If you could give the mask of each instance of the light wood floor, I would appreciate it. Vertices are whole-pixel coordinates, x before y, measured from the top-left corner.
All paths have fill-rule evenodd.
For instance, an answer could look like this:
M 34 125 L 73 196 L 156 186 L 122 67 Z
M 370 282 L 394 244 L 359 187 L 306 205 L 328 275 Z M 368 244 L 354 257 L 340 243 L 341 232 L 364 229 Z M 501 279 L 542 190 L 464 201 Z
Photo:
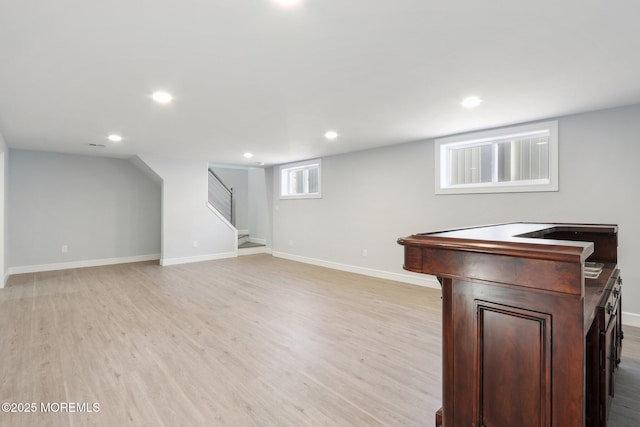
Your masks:
M 253 426 L 433 426 L 434 413 L 441 405 L 441 304 L 439 291 L 291 262 L 264 255 L 168 267 L 143 263 L 11 276 L 7 287 L 0 292 L 0 402 L 72 402 L 99 403 L 100 413 L 0 413 L 0 426 L 113 426 L 117 425 L 178 426 L 204 425 Z M 626 326 L 623 356 L 611 426 L 640 426 L 640 330 Z

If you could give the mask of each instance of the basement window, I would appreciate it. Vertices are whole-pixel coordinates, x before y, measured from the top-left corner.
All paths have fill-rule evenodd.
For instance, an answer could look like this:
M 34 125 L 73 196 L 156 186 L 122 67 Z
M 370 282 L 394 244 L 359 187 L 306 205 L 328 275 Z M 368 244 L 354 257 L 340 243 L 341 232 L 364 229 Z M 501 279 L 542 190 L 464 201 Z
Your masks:
M 280 199 L 286 199 L 315 198 L 321 198 L 321 159 L 280 166 Z
M 493 193 L 504 192 L 529 192 L 558 191 L 558 128 L 557 121 L 546 122 L 486 131 L 439 139 L 435 140 L 435 194 Z

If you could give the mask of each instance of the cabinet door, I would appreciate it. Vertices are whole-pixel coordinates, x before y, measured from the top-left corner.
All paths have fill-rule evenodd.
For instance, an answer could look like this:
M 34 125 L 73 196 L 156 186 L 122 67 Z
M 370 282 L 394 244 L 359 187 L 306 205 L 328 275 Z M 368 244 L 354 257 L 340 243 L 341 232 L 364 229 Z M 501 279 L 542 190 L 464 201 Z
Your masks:
M 476 426 L 551 427 L 550 404 L 551 334 L 551 317 L 547 314 L 476 300 L 476 331 L 475 376 L 476 400 L 474 407 Z
M 622 331 L 622 308 L 621 306 L 622 298 L 620 286 L 622 282 L 621 278 L 618 278 L 618 286 L 617 290 L 619 295 L 615 308 L 617 313 L 616 315 L 617 329 L 615 347 L 616 345 L 616 367 L 620 364 L 621 360 L 622 350 L 622 342 L 624 335 Z
M 585 341 L 586 353 L 585 352 L 586 361 L 585 378 L 586 376 L 585 414 L 586 418 L 585 427 L 600 427 L 600 399 L 599 395 L 600 387 L 599 381 L 600 377 L 600 367 L 599 363 L 600 355 L 600 331 L 598 319 L 596 319 L 589 331 Z
M 618 325 L 614 318 L 609 324 L 606 331 L 602 336 L 601 346 L 601 350 L 603 354 L 603 361 L 601 369 L 601 384 L 600 389 L 601 403 L 603 410 L 603 418 L 605 422 L 608 417 L 612 400 L 614 396 L 615 380 L 615 372 L 617 365 L 617 349 Z

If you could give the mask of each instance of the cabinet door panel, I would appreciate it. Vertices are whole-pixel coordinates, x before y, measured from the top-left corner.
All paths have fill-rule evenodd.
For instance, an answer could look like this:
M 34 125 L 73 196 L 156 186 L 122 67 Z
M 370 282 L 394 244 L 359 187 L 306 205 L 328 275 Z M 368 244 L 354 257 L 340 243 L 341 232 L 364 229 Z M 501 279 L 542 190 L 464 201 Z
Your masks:
M 476 326 L 475 383 L 478 400 L 474 404 L 474 417 L 477 421 L 477 425 L 496 426 L 543 427 L 550 426 L 550 385 L 551 317 L 545 314 L 476 300 Z

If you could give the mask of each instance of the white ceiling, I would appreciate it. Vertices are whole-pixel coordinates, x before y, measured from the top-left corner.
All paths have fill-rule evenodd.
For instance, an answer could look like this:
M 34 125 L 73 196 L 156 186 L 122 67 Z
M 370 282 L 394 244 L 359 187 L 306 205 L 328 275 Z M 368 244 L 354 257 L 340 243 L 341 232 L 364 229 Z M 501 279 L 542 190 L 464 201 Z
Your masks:
M 640 102 L 640 0 L 544 0 L 528 1 L 484 0 L 435 1 L 425 0 L 304 0 L 295 8 L 283 9 L 270 0 L 106 0 L 1 0 L 0 5 L 0 129 L 9 147 L 123 157 L 138 154 L 201 158 L 216 163 L 251 164 L 258 161 L 273 164 L 586 111 Z M 167 107 L 153 103 L 149 94 L 158 88 L 173 92 L 176 101 Z M 467 111 L 460 106 L 461 98 L 474 94 L 485 100 L 480 107 Z M 340 132 L 338 141 L 328 142 L 322 136 L 329 128 Z M 106 140 L 108 133 L 121 133 L 125 140 L 117 145 Z M 256 154 L 250 161 L 241 156 L 245 150 Z M 89 144 L 105 144 L 106 148 L 91 148 Z

